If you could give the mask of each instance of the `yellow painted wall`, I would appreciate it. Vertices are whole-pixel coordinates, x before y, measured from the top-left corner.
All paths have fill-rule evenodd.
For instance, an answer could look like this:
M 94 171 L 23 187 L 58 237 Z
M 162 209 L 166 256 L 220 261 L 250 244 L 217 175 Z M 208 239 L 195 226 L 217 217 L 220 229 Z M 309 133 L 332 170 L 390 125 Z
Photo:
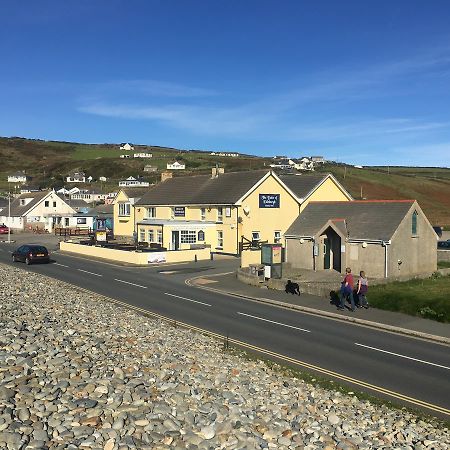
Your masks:
M 259 249 L 258 251 L 254 250 L 246 250 L 241 253 L 241 267 L 249 267 L 250 264 L 261 264 L 261 252 Z
M 242 201 L 242 205 L 239 209 L 239 214 L 242 218 L 242 223 L 239 230 L 240 232 L 239 236 L 244 235 L 247 239 L 251 240 L 252 236 L 252 231 L 260 231 L 260 240 L 270 243 L 274 243 L 274 231 L 280 231 L 282 235 L 298 216 L 299 212 L 299 204 L 291 195 L 274 177 L 270 176 L 256 189 Z M 259 208 L 259 194 L 280 194 L 280 208 Z M 247 214 L 243 213 L 246 206 L 251 211 Z
M 302 212 L 310 201 L 349 201 L 349 198 L 347 196 L 338 186 L 332 179 L 328 178 L 314 193 L 301 204 L 300 212 Z
M 122 191 L 120 191 L 115 199 L 113 204 L 114 206 L 113 212 L 114 214 L 114 234 L 118 236 L 125 236 L 132 237 L 134 229 L 134 208 L 132 204 L 130 207 L 130 216 L 119 216 L 119 203 L 129 202 L 128 196 Z
M 148 265 L 148 259 L 152 252 L 141 252 L 125 251 L 99 247 L 93 246 L 82 245 L 74 243 L 64 242 L 60 242 L 60 250 L 82 255 L 104 259 L 128 264 L 139 265 Z M 197 260 L 206 260 L 210 259 L 210 251 L 209 247 L 204 249 L 200 249 L 179 251 L 169 251 L 165 252 L 166 263 L 190 262 L 195 260 L 195 256 L 197 256 Z

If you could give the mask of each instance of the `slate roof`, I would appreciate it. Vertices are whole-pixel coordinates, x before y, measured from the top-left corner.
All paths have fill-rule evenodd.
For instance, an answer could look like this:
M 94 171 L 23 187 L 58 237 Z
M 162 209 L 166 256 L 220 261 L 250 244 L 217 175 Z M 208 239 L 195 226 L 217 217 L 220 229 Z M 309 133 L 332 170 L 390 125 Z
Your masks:
M 330 220 L 334 220 L 336 225 L 341 231 L 346 230 L 349 239 L 390 240 L 414 202 L 414 200 L 391 201 L 387 200 L 370 201 L 328 202 L 311 202 L 287 230 L 284 236 L 313 236 Z
M 330 174 L 302 174 L 300 175 L 280 175 L 279 177 L 298 198 L 304 198 L 322 182 Z
M 225 173 L 213 178 L 209 175 L 205 175 L 178 177 L 168 179 L 156 185 L 143 196 L 137 203 L 139 205 L 174 205 L 179 204 L 183 205 L 192 204 L 234 204 L 258 182 L 263 177 L 268 173 L 268 170 L 259 170 L 257 171 L 249 171 Z
M 94 215 L 98 214 L 99 215 L 113 215 L 113 211 L 114 205 L 112 204 L 107 204 L 109 205 L 103 204 L 99 204 L 101 205 L 98 205 L 93 208 L 89 209 L 88 214 Z
M 38 192 L 33 192 L 22 194 L 11 202 L 11 216 L 17 217 L 24 215 L 28 211 L 46 196 L 48 195 L 50 191 L 40 191 Z M 24 199 L 27 198 L 33 198 L 27 205 L 21 206 L 20 203 L 20 199 Z
M 150 187 L 121 187 L 120 190 L 124 192 L 129 198 L 140 198 L 152 188 Z

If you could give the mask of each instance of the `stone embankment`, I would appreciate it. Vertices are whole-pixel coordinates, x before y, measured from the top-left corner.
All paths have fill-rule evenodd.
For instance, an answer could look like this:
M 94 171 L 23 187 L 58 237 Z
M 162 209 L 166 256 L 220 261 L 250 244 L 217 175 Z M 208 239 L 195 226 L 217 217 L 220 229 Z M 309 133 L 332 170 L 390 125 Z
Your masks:
M 284 376 L 259 361 L 249 361 L 223 350 L 221 342 L 137 314 L 97 296 L 76 289 L 67 284 L 16 268 L 0 265 L 0 449 L 7 449 L 252 449 L 256 448 L 289 449 L 448 449 L 450 431 L 420 419 L 409 413 L 371 404 L 354 397 L 312 386 L 300 380 Z

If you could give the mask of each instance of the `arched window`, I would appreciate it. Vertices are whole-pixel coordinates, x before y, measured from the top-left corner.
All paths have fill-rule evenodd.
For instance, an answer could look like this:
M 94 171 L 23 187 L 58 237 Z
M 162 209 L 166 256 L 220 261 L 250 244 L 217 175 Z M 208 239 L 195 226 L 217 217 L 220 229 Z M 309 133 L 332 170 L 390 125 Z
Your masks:
M 411 227 L 412 235 L 417 235 L 417 219 L 418 215 L 417 211 L 414 211 L 412 217 Z

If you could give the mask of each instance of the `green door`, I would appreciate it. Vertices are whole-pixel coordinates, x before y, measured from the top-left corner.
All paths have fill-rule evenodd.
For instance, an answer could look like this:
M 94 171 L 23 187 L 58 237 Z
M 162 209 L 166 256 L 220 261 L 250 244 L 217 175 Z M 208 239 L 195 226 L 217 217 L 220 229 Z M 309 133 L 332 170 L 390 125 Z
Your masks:
M 323 247 L 324 253 L 324 269 L 330 269 L 331 266 L 330 261 L 331 252 L 330 251 L 330 242 L 328 238 L 324 238 L 324 249 Z

